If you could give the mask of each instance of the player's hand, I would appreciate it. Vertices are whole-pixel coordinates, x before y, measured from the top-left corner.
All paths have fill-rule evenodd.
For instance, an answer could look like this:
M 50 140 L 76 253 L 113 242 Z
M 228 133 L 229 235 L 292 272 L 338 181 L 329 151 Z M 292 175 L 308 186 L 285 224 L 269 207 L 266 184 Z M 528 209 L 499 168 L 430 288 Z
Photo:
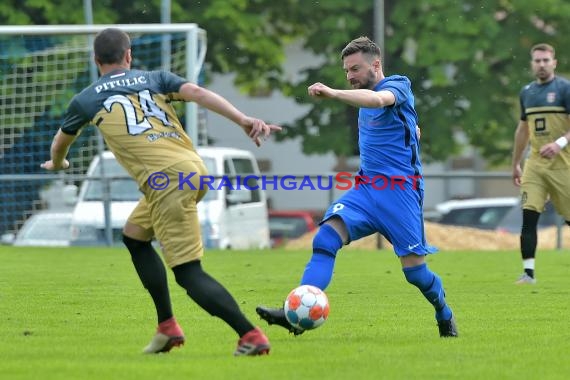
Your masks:
M 417 139 L 420 140 L 421 138 L 421 131 L 420 127 L 416 125 L 416 131 Z
M 522 170 L 520 165 L 516 165 L 513 169 L 512 178 L 513 178 L 513 182 L 515 186 L 520 187 L 522 182 Z
M 319 82 L 317 82 L 308 87 L 308 93 L 310 96 L 317 97 L 329 98 L 333 97 L 334 92 L 335 90 Z
M 46 161 L 40 165 L 40 167 L 47 170 L 54 171 L 65 169 L 67 169 L 70 165 L 68 160 L 64 159 L 62 163 L 57 165 L 56 166 L 52 160 L 50 160 Z
M 550 158 L 548 159 L 555 157 L 561 150 L 560 146 L 557 143 L 553 142 L 544 145 L 541 147 L 539 152 L 542 157 L 545 158 Z
M 244 131 L 256 145 L 256 146 L 260 147 L 262 139 L 265 140 L 273 132 L 282 130 L 282 127 L 276 125 L 270 124 L 266 124 L 263 120 L 255 118 L 250 117 L 246 117 L 245 121 L 241 126 Z

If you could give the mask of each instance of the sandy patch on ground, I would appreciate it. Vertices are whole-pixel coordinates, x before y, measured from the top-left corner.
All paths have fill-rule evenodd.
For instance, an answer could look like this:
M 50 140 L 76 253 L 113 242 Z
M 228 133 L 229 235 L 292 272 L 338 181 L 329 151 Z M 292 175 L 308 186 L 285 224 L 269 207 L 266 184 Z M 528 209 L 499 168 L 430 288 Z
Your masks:
M 519 235 L 507 233 L 469 228 L 442 225 L 435 223 L 426 222 L 425 227 L 427 241 L 441 250 L 506 250 L 510 249 L 519 250 Z M 557 231 L 556 227 L 544 229 L 539 231 L 538 238 L 538 249 L 556 249 Z M 372 235 L 352 243 L 343 249 L 376 249 L 378 246 L 378 235 Z M 285 249 L 310 249 L 312 246 L 312 240 L 315 233 L 308 233 L 297 239 L 288 242 Z M 570 232 L 567 227 L 562 227 L 562 248 L 570 247 Z M 391 249 L 391 244 L 382 238 L 381 245 L 384 248 Z

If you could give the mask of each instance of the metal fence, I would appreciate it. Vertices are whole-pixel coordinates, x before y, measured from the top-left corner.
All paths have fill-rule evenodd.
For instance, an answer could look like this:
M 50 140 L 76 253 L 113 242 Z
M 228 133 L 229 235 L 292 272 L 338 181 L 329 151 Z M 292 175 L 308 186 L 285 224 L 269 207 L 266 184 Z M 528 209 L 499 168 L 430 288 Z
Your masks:
M 10 233 L 15 234 L 31 215 L 50 209 L 60 210 L 67 208 L 70 212 L 73 205 L 65 202 L 63 189 L 67 186 L 74 186 L 78 188 L 85 179 L 102 180 L 104 189 L 108 189 L 111 182 L 115 180 L 129 178 L 122 176 L 89 176 L 82 174 L 70 174 L 63 172 L 40 174 L 0 174 L 0 196 L 2 207 L 0 211 L 0 235 Z M 326 183 L 325 189 L 313 189 L 309 188 L 286 191 L 282 188 L 265 190 L 271 206 L 271 198 L 288 196 L 288 209 L 307 209 L 323 211 L 345 191 L 336 187 L 338 182 Z M 445 200 L 452 198 L 451 194 L 456 193 L 458 181 L 468 180 L 477 183 L 487 180 L 500 180 L 506 183 L 510 182 L 511 174 L 506 172 L 455 172 L 430 173 L 424 177 L 425 181 L 426 194 L 438 187 L 437 194 Z M 291 174 L 263 173 L 264 177 L 274 177 L 281 178 L 286 177 L 298 179 L 309 178 L 313 180 L 324 177 L 335 179 L 338 173 L 314 174 Z M 559 219 L 556 246 L 558 250 L 562 248 L 563 219 Z M 34 158 L 35 165 L 39 165 L 42 159 Z M 102 196 L 109 202 L 109 194 Z M 107 235 L 110 235 L 111 226 L 107 226 L 108 231 Z M 104 210 L 110 210 L 107 203 Z

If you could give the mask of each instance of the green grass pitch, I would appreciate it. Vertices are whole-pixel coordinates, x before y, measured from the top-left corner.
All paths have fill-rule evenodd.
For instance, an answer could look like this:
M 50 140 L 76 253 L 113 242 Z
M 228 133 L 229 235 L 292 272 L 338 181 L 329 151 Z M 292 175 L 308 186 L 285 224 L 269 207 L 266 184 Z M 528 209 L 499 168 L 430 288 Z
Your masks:
M 521 271 L 519 252 L 442 252 L 428 258 L 429 266 L 442 276 L 450 304 L 455 312 L 460 334 L 458 339 L 439 339 L 432 308 L 415 288 L 405 282 L 397 259 L 388 251 L 340 251 L 333 281 L 327 292 L 331 305 L 329 320 L 318 329 L 295 338 L 279 327 L 269 327 L 254 314 L 256 304 L 277 306 L 298 282 L 310 253 L 301 251 L 207 251 L 203 267 L 230 289 L 245 313 L 264 329 L 272 344 L 271 355 L 264 357 L 232 357 L 238 337 L 231 329 L 193 304 L 169 273 L 170 285 L 175 313 L 187 336 L 186 345 L 167 354 L 146 356 L 140 353 L 153 334 L 156 326 L 155 313 L 150 298 L 139 282 L 125 248 L 79 248 L 57 249 L 0 247 L 0 379 L 135 379 L 328 379 L 567 379 L 570 375 L 570 256 L 568 252 L 548 251 L 538 252 L 536 286 L 515 286 L 514 281 Z

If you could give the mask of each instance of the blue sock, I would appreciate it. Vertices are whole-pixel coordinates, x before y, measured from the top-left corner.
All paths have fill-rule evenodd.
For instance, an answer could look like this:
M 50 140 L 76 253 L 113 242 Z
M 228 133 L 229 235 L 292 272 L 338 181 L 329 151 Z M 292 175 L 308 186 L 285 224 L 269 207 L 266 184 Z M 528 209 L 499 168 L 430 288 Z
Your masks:
M 424 296 L 434 307 L 436 311 L 435 316 L 437 321 L 451 319 L 452 312 L 445 300 L 445 294 L 440 277 L 429 270 L 426 263 L 416 266 L 403 268 L 404 274 L 408 282 L 418 287 Z
M 313 254 L 310 260 L 307 264 L 301 281 L 301 285 L 312 285 L 324 290 L 329 285 L 332 278 L 336 255 L 337 251 L 341 248 L 343 244 L 342 240 L 336 231 L 329 224 L 323 224 L 313 239 Z

